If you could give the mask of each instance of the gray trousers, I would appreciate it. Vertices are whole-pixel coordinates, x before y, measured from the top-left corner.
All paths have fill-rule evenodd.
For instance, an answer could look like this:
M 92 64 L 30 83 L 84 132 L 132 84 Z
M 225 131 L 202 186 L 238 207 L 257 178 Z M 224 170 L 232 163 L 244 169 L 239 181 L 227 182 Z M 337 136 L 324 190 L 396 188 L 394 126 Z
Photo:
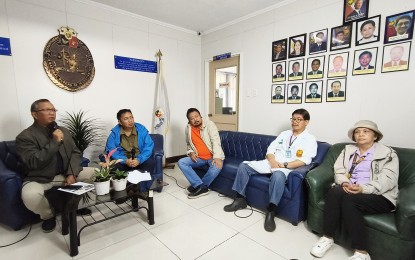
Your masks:
M 23 202 L 28 209 L 33 212 L 40 215 L 41 220 L 46 220 L 52 218 L 54 215 L 48 201 L 44 195 L 44 191 L 50 189 L 55 186 L 60 186 L 64 185 L 65 176 L 61 175 L 57 175 L 52 182 L 46 183 L 41 183 L 30 181 L 24 182 L 22 190 L 22 198 Z M 76 178 L 77 182 L 83 182 L 92 183 L 94 176 L 94 168 L 90 167 L 84 167 L 83 169 Z M 93 199 L 96 197 L 90 195 Z M 82 200 L 79 202 L 82 203 Z

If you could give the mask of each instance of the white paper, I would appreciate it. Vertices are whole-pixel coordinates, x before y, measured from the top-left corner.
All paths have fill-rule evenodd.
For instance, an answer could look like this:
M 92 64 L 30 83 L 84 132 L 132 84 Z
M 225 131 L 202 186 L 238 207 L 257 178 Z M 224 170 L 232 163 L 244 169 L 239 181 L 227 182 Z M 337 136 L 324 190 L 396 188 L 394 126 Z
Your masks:
M 271 168 L 269 163 L 268 160 L 264 159 L 266 160 L 256 161 L 244 161 L 243 163 L 249 164 L 248 165 L 259 173 L 264 174 L 270 174 L 271 172 Z
M 127 179 L 129 183 L 137 184 L 142 181 L 146 181 L 151 180 L 151 177 L 149 172 L 141 172 L 137 170 L 136 170 L 129 172 Z
M 94 184 L 87 183 L 81 182 L 77 182 L 71 185 L 78 185 L 82 186 L 81 188 L 74 190 L 58 188 L 58 190 L 70 193 L 77 195 L 80 195 L 92 190 L 96 189 L 95 188 Z

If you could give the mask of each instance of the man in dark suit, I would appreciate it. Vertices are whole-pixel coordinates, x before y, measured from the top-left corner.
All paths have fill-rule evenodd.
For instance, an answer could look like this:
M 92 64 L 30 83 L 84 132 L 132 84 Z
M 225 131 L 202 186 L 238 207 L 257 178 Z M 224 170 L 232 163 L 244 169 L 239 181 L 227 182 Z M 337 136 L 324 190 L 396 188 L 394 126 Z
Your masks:
M 296 85 L 295 85 L 291 87 L 291 96 L 287 98 L 290 100 L 301 100 L 301 96 L 298 95 L 299 91 L 299 87 Z
M 277 100 L 284 100 L 284 96 L 282 94 L 281 96 L 282 90 L 281 86 L 276 86 L 274 91 L 275 93 L 276 94 L 272 96 L 272 99 Z
M 292 73 L 289 74 L 289 77 L 298 77 L 302 76 L 302 72 L 298 71 L 300 70 L 300 63 L 298 62 L 294 62 L 292 66 Z
M 363 51 L 359 56 L 359 60 L 360 66 L 356 68 L 355 69 L 355 70 L 359 70 L 374 69 L 374 66 L 370 65 L 370 64 L 372 57 L 372 53 L 368 51 Z
M 309 88 L 310 92 L 311 93 L 306 96 L 307 99 L 316 99 L 321 98 L 321 95 L 317 93 L 318 89 L 318 85 L 315 83 L 311 83 L 313 84 L 310 84 Z
M 277 64 L 276 67 L 276 73 L 277 74 L 273 75 L 273 79 L 277 79 L 279 78 L 284 79 L 285 77 L 286 76 L 282 73 L 282 69 L 283 69 L 281 64 Z
M 311 64 L 312 71 L 308 72 L 307 76 L 308 75 L 322 75 L 322 71 L 320 69 L 319 71 L 320 65 L 320 60 L 318 59 L 314 59 Z
M 363 2 L 364 4 L 365 0 L 356 0 L 354 4 L 354 11 L 349 14 L 346 19 L 347 21 L 354 20 L 364 17 L 366 12 L 365 8 L 363 6 Z
M 282 45 L 281 43 L 277 43 L 274 47 L 274 51 L 275 51 L 273 59 L 273 61 L 282 60 L 286 58 L 286 52 L 283 50 Z
M 310 45 L 310 53 L 312 53 L 322 51 L 326 51 L 327 49 L 327 43 L 328 42 L 324 41 L 324 33 L 322 32 L 318 32 L 316 36 L 315 35 L 314 43 Z
M 331 88 L 332 91 L 328 93 L 328 97 L 330 98 L 337 97 L 344 97 L 344 91 L 341 91 L 341 82 L 337 80 L 333 82 L 332 81 Z

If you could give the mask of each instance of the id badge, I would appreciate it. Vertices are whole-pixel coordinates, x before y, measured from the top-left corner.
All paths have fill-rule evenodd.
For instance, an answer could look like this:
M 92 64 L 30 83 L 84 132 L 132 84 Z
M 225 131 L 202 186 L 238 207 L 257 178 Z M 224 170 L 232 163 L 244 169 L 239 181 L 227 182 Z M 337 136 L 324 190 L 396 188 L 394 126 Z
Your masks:
M 292 156 L 291 150 L 287 150 L 286 153 L 286 158 L 291 158 Z

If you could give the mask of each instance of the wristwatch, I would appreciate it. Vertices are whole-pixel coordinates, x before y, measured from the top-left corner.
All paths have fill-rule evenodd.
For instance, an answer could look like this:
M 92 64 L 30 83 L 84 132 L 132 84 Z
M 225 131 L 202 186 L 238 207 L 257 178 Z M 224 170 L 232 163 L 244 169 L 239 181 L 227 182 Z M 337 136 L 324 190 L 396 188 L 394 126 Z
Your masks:
M 285 168 L 288 168 L 288 162 L 284 162 L 283 164 Z

